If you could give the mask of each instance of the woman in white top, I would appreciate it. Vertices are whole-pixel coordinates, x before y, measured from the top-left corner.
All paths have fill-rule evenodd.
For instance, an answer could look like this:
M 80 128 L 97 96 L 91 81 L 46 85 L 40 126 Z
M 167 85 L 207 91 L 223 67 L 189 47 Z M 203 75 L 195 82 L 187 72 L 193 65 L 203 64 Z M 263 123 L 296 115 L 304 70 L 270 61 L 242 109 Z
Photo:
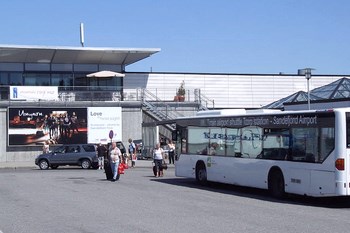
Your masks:
M 175 145 L 172 140 L 170 140 L 168 145 L 169 149 L 168 153 L 169 155 L 169 164 L 173 163 L 174 165 L 175 153 Z
M 163 160 L 163 154 L 164 152 L 162 148 L 160 148 L 160 144 L 158 143 L 157 143 L 153 151 L 153 157 L 156 168 L 156 177 L 163 176 L 163 170 L 162 166 Z
M 118 169 L 120 160 L 121 153 L 120 149 L 116 146 L 116 142 L 112 142 L 110 150 L 110 157 L 111 161 L 110 162 L 113 175 L 113 180 L 111 181 L 115 181 L 119 179 Z

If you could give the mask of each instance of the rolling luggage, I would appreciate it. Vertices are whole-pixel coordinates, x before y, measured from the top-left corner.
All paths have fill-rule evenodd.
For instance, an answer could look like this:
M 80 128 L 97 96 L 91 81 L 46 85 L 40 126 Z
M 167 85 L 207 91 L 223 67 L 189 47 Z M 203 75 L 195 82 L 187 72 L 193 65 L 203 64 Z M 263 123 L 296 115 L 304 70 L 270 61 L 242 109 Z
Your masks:
M 162 171 L 162 172 L 168 168 L 166 163 L 163 161 L 160 171 Z M 157 170 L 156 165 L 154 162 L 151 164 L 154 164 L 153 169 L 152 167 L 153 171 L 154 176 L 157 176 Z
M 153 173 L 155 177 L 157 174 L 157 170 L 155 164 L 153 167 Z
M 105 160 L 104 165 L 104 166 L 106 177 L 107 180 L 111 180 L 113 179 L 113 175 L 112 171 L 111 166 L 108 160 Z

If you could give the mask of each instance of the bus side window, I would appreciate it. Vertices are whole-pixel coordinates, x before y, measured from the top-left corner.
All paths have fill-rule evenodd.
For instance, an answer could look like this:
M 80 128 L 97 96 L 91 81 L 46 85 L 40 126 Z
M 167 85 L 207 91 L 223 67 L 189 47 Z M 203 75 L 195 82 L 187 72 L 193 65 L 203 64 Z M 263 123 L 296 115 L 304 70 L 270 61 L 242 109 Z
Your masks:
M 305 159 L 305 161 L 310 162 L 315 162 L 315 156 L 311 153 L 307 153 Z
M 286 152 L 285 160 L 292 161 L 293 159 L 292 152 L 291 148 L 288 148 Z

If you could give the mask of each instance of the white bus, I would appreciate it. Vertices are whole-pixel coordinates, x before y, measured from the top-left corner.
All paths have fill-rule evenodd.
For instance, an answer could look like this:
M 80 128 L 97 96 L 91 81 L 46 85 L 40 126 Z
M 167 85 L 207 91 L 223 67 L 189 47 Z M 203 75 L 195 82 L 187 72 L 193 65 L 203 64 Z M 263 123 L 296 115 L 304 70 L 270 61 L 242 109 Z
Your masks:
M 268 189 L 274 197 L 281 197 L 287 193 L 319 197 L 328 196 L 350 196 L 350 107 L 341 109 L 300 111 L 254 110 L 231 110 L 201 112 L 194 117 L 176 119 L 176 132 L 173 136 L 177 143 L 178 153 L 175 164 L 175 175 L 181 177 L 195 178 L 202 184 L 210 181 L 264 189 Z

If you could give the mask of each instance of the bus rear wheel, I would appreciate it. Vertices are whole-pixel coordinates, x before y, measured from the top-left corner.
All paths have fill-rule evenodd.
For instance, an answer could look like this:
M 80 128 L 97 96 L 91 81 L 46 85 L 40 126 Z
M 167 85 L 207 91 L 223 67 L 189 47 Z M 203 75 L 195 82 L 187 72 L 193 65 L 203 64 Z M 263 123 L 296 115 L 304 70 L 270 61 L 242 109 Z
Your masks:
M 268 183 L 268 188 L 271 195 L 276 198 L 283 198 L 285 194 L 285 184 L 283 175 L 281 171 L 279 170 L 274 170 L 269 174 Z
M 196 180 L 202 185 L 206 185 L 207 183 L 207 174 L 206 169 L 204 164 L 198 164 L 196 167 Z

